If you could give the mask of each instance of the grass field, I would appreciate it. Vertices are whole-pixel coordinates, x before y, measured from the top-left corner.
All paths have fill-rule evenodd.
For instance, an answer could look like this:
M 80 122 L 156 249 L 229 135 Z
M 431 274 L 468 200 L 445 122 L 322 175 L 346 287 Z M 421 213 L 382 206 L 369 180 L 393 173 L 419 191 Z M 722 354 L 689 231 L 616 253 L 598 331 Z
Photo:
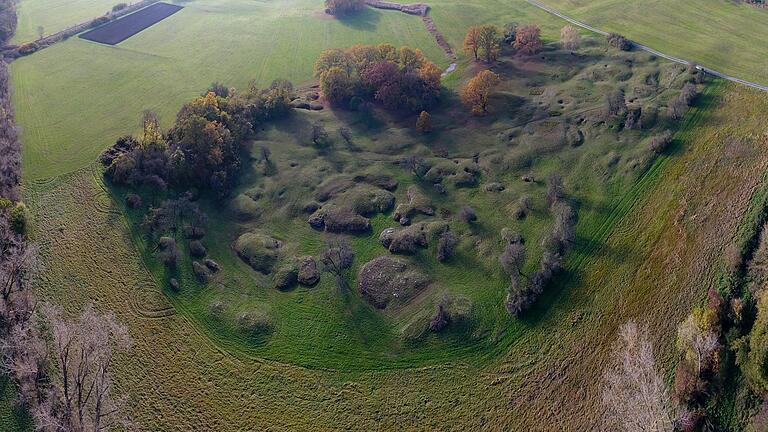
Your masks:
M 461 362 L 417 369 L 338 372 L 306 369 L 272 362 L 257 361 L 223 351 L 180 314 L 175 314 L 143 265 L 125 229 L 125 221 L 97 180 L 98 173 L 89 168 L 51 181 L 38 181 L 28 184 L 28 196 L 36 221 L 35 236 L 43 247 L 46 269 L 40 280 L 40 295 L 75 311 L 90 301 L 102 309 L 114 309 L 137 341 L 132 354 L 119 359 L 117 388 L 130 394 L 133 413 L 144 429 L 186 430 L 192 427 L 222 430 L 257 428 L 409 428 L 432 429 L 448 423 L 457 428 L 478 428 L 583 430 L 594 429 L 600 412 L 596 384 L 617 325 L 634 316 L 650 322 L 665 370 L 670 372 L 673 328 L 705 294 L 722 254 L 722 238 L 732 237 L 768 162 L 759 116 L 768 103 L 762 95 L 734 86 L 714 86 L 691 113 L 672 154 L 660 159 L 615 206 L 605 210 L 606 218 L 584 227 L 581 232 L 593 240 L 577 246 L 562 290 L 551 294 L 528 324 L 528 331 L 498 360 L 482 366 Z M 731 136 L 743 143 L 738 149 L 723 144 Z M 735 120 L 752 119 L 734 127 Z
M 733 76 L 766 85 L 768 81 L 768 45 L 764 42 L 768 36 L 768 10 L 756 8 L 740 2 L 717 0 L 642 0 L 629 2 L 621 0 L 542 0 L 545 4 L 573 17 L 600 29 L 620 33 L 631 39 L 668 54 L 692 61 Z
M 537 177 L 555 169 L 568 169 L 566 182 L 580 209 L 576 245 L 566 261 L 566 271 L 523 320 L 509 318 L 500 305 L 505 285 L 495 272 L 495 255 L 476 261 L 460 255 L 462 265 L 441 270 L 440 281 L 450 290 L 474 289 L 469 295 L 481 309 L 484 335 L 476 342 L 459 333 L 411 347 L 401 345 L 396 332 L 408 319 L 381 315 L 367 308 L 342 304 L 327 276 L 319 287 L 282 293 L 253 284 L 253 273 L 231 253 L 230 213 L 209 208 L 217 226 L 206 238 L 212 256 L 225 266 L 226 279 L 173 296 L 165 291 L 162 273 L 133 228 L 138 215 L 125 213 L 119 192 L 106 187 L 94 158 L 118 136 L 136 131 L 142 109 L 156 110 L 168 126 L 179 106 L 217 80 L 241 88 L 252 78 L 264 85 L 276 77 L 302 83 L 310 78 L 313 60 L 324 47 L 380 42 L 418 46 L 443 67 L 449 63 L 417 17 L 369 9 L 355 19 L 340 22 L 321 15 L 317 1 L 193 0 L 179 13 L 113 48 L 73 39 L 14 62 L 15 104 L 24 139 L 25 198 L 34 216 L 33 240 L 40 244 L 45 267 L 36 284 L 40 298 L 61 304 L 72 314 L 91 302 L 100 310 L 113 310 L 135 338 L 132 352 L 116 360 L 116 390 L 129 396 L 130 411 L 143 430 L 339 429 L 344 430 L 442 429 L 539 430 L 600 430 L 599 378 L 618 325 L 633 317 L 649 322 L 668 382 L 675 359 L 672 348 L 676 325 L 714 284 L 726 241 L 734 236 L 768 165 L 763 115 L 768 109 L 766 95 L 720 82 L 711 83 L 686 118 L 671 150 L 647 166 L 635 163 L 645 151 L 644 135 L 601 130 L 584 146 L 546 154 L 545 142 L 531 138 L 504 153 L 531 150 Z M 546 53 L 552 68 L 540 68 L 533 62 L 504 62 L 500 70 L 511 75 L 531 73 L 530 83 L 505 86 L 493 102 L 510 111 L 501 119 L 450 123 L 451 116 L 434 118 L 449 132 L 430 142 L 414 137 L 407 127 L 387 125 L 379 130 L 354 131 L 364 152 L 354 154 L 355 163 L 383 163 L 375 150 L 406 143 L 468 157 L 494 146 L 530 96 L 528 86 L 565 82 L 573 69 Z M 459 47 L 467 25 L 486 22 L 540 23 L 548 40 L 556 39 L 563 22 L 523 2 L 433 0 L 431 14 L 452 45 Z M 224 298 L 237 309 L 258 302 L 266 303 L 281 325 L 268 343 L 254 346 L 231 337 L 230 329 L 207 320 L 209 302 Z M 308 154 L 294 134 L 319 119 L 332 131 L 351 120 L 329 111 L 302 114 L 261 133 L 258 144 L 274 145 L 273 158 L 283 166 Z M 579 108 L 587 112 L 602 106 L 597 88 L 612 85 L 623 71 L 619 54 L 611 65 L 592 69 L 594 87 L 572 86 L 544 93 L 537 109 L 558 117 L 571 98 L 596 97 Z M 439 203 L 447 208 L 469 199 L 482 217 L 478 230 L 495 235 L 505 223 L 501 209 L 506 201 L 466 189 Z M 682 72 L 645 58 L 634 62 L 626 86 L 640 87 L 655 67 L 664 86 L 678 85 Z M 321 243 L 306 226 L 276 213 L 268 226 L 278 235 L 302 237 L 301 252 L 316 253 Z M 28 420 L 9 409 L 11 387 L 0 387 L 0 425 L 11 430 L 28 428 Z M 548 217 L 540 215 L 517 227 L 531 240 L 533 254 Z M 360 261 L 384 252 L 374 238 L 353 239 Z M 521 191 L 520 173 L 511 169 L 503 179 L 515 198 Z M 462 69 L 447 82 L 454 88 L 470 66 L 462 58 Z M 375 235 L 392 220 L 380 215 L 373 219 Z M 435 268 L 432 251 L 417 258 Z M 399 201 L 410 179 L 400 174 Z M 327 163 L 340 163 L 342 159 L 326 155 Z M 246 182 L 238 192 L 260 184 Z
M 201 0 L 187 3 L 182 11 L 114 47 L 106 46 L 74 38 L 13 63 L 11 67 L 16 90 L 15 101 L 18 122 L 23 128 L 25 176 L 30 179 L 46 177 L 71 171 L 89 163 L 118 136 L 135 131 L 138 121 L 137 115 L 147 108 L 156 111 L 167 126 L 181 104 L 198 94 L 215 80 L 242 89 L 252 79 L 264 85 L 280 77 L 299 83 L 310 79 L 314 60 L 324 48 L 364 43 L 387 42 L 421 47 L 427 55 L 441 65 L 447 65 L 447 59 L 423 26 L 420 18 L 398 13 L 366 9 L 363 14 L 347 21 L 339 21 L 325 16 L 319 4 L 311 0 L 286 0 L 271 2 Z
M 289 79 L 298 84 L 310 79 L 314 60 L 323 48 L 351 46 L 356 43 L 388 42 L 398 46 L 407 45 L 421 48 L 429 58 L 441 66 L 447 66 L 448 60 L 418 18 L 397 12 L 369 9 L 352 19 L 340 21 L 325 16 L 319 3 L 312 0 L 282 0 L 274 2 L 197 0 L 185 3 L 184 10 L 114 47 L 104 46 L 74 38 L 12 63 L 11 71 L 15 88 L 14 103 L 24 142 L 24 172 L 27 179 L 38 179 L 69 172 L 88 164 L 118 137 L 136 130 L 141 112 L 147 108 L 156 111 L 165 125 L 170 124 L 179 106 L 205 89 L 214 80 L 241 89 L 252 79 L 265 86 L 275 78 Z M 507 20 L 541 23 L 549 39 L 556 38 L 562 22 L 520 0 L 507 3 L 475 0 L 464 6 L 457 2 L 436 4 L 432 12 L 438 25 L 454 47 L 459 47 L 467 27 L 476 23 L 491 21 L 501 24 Z
M 109 11 L 116 4 L 121 2 L 117 0 L 20 0 L 17 4 L 18 23 L 16 32 L 10 43 L 23 43 L 35 40 L 39 37 L 38 28 L 42 26 L 45 35 L 52 34 L 71 26 L 83 22 L 88 21 Z
M 503 307 L 508 281 L 497 260 L 503 249 L 501 230 L 510 229 L 525 237 L 527 253 L 526 274 L 535 273 L 542 252 L 540 244 L 553 222 L 544 200 L 545 178 L 555 170 L 565 177 L 568 194 L 579 208 L 583 226 L 601 222 L 617 197 L 623 195 L 653 160 L 646 147 L 651 136 L 676 127 L 663 116 L 643 130 L 625 131 L 603 126 L 602 102 L 606 94 L 620 87 L 633 96 L 634 104 L 646 110 L 675 96 L 689 75 L 682 66 L 657 61 L 642 53 L 624 53 L 607 49 L 601 41 L 590 39 L 575 53 L 560 50 L 553 44 L 535 58 L 503 56 L 493 69 L 506 77 L 491 105 L 492 114 L 481 119 L 467 115 L 453 95 L 445 95 L 443 103 L 430 111 L 437 130 L 427 136 L 414 133 L 409 126 L 380 115 L 376 120 L 344 110 L 297 111 L 282 122 L 262 128 L 257 137 L 240 186 L 228 200 L 206 204 L 205 211 L 215 221 L 203 241 L 209 253 L 223 268 L 220 276 L 205 285 L 195 282 L 190 257 L 169 274 L 154 256 L 156 238 L 148 239 L 141 225 L 149 206 L 161 202 L 155 191 L 142 191 L 144 205 L 137 209 L 124 208 L 135 230 L 134 238 L 152 272 L 164 286 L 171 276 L 182 282 L 180 292 L 165 288 L 176 309 L 183 311 L 223 345 L 262 358 L 316 368 L 353 369 L 423 366 L 458 360 L 479 363 L 495 357 L 527 332 L 526 322 L 512 318 Z M 460 238 L 457 257 L 443 264 L 436 262 L 436 239 L 409 262 L 433 278 L 436 286 L 420 294 L 417 300 L 393 311 L 377 311 L 357 295 L 339 295 L 329 274 L 317 287 L 283 291 L 274 288 L 272 280 L 246 266 L 233 251 L 233 244 L 241 233 L 257 229 L 283 241 L 292 256 L 319 255 L 325 237 L 306 224 L 308 215 L 300 210 L 319 190 L 317 185 L 335 178 L 352 177 L 367 173 L 387 174 L 400 182 L 395 194 L 398 203 L 406 202 L 406 190 L 415 186 L 439 215 L 419 218 L 413 222 L 444 224 Z M 417 180 L 394 162 L 408 154 L 421 154 L 446 171 L 459 162 L 472 167 L 471 155 L 478 155 L 478 184 L 460 187 L 445 179 L 445 193 L 434 192 L 433 182 Z M 356 288 L 358 268 L 375 257 L 389 254 L 377 239 L 383 229 L 400 227 L 389 211 L 372 219 L 372 232 L 351 237 L 357 257 L 350 282 Z M 462 325 L 452 326 L 436 335 L 425 330 L 443 292 L 471 305 Z M 252 340 L 236 325 L 239 315 L 256 309 L 270 316 L 275 328 L 268 336 Z M 342 125 L 352 132 L 353 149 L 336 137 L 332 146 L 318 151 L 309 140 L 309 128 L 320 121 L 333 137 Z M 513 217 L 516 204 L 523 194 L 531 197 L 533 211 L 521 221 Z M 479 219 L 471 227 L 454 217 L 466 203 L 476 209 Z M 584 139 L 583 145 L 565 143 L 564 133 L 577 130 L 566 119 L 573 119 Z M 266 174 L 260 156 L 261 145 L 271 149 L 271 169 Z M 484 187 L 492 182 L 504 185 L 503 192 L 488 192 Z M 115 189 L 115 201 L 122 204 L 126 191 Z M 658 76 L 658 85 L 647 86 L 647 76 Z M 532 184 L 521 180 L 526 174 L 540 180 Z M 219 304 L 218 313 L 211 313 L 211 304 Z

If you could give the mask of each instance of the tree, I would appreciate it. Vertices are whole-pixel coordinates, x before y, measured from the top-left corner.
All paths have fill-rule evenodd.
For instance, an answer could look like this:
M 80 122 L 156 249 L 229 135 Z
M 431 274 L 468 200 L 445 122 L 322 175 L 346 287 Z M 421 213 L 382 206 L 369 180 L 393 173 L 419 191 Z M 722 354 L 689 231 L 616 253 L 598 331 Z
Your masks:
M 354 252 L 348 241 L 343 238 L 330 240 L 326 244 L 326 248 L 321 253 L 320 259 L 324 267 L 324 270 L 334 275 L 339 288 L 343 290 L 348 289 L 348 285 L 346 281 L 346 272 L 351 268 L 355 258 Z
M 325 0 L 326 12 L 332 15 L 340 16 L 360 11 L 365 7 L 365 0 Z
M 503 33 L 504 43 L 511 45 L 515 41 L 518 24 L 515 22 L 511 22 L 504 25 L 503 29 Z
M 660 134 L 653 137 L 652 138 L 649 143 L 649 151 L 656 153 L 662 153 L 671 143 L 673 139 L 672 131 L 666 130 Z
M 101 315 L 96 313 L 91 305 L 87 307 L 79 318 L 71 321 L 65 318 L 63 311 L 59 307 L 47 306 L 45 310 L 45 319 L 52 331 L 52 340 L 50 356 L 55 365 L 55 372 L 50 376 L 51 385 L 45 401 L 34 414 L 37 423 L 53 426 L 52 430 L 83 431 L 102 431 L 132 426 L 124 411 L 124 399 L 114 398 L 111 371 L 115 353 L 129 350 L 132 345 L 132 341 L 125 326 L 120 325 L 112 312 Z
M 563 183 L 563 179 L 559 172 L 553 172 L 548 175 L 547 180 L 547 190 L 546 195 L 547 205 L 551 208 L 555 203 L 560 201 L 565 198 L 565 192 Z
M 569 25 L 565 25 L 561 30 L 561 44 L 563 49 L 572 51 L 578 49 L 580 45 L 581 40 L 581 36 L 579 32 L 575 27 Z
M 479 26 L 471 26 L 468 30 L 463 43 L 463 49 L 468 55 L 472 55 L 475 61 L 479 60 L 478 54 L 480 49 L 479 36 Z
M 470 206 L 464 205 L 459 212 L 459 216 L 462 221 L 468 224 L 477 221 L 477 215 L 475 209 Z
M 521 242 L 514 242 L 506 245 L 504 251 L 499 258 L 502 267 L 507 274 L 511 275 L 518 274 L 522 274 L 522 270 L 526 257 L 526 250 L 524 244 Z
M 45 35 L 45 30 L 43 26 L 38 26 L 37 29 L 38 40 L 41 39 L 43 39 Z
M 524 54 L 530 55 L 538 53 L 542 49 L 543 44 L 540 38 L 540 28 L 535 25 L 525 25 L 518 28 L 516 32 L 515 40 L 513 47 Z
M 352 77 L 340 67 L 334 66 L 323 73 L 320 88 L 322 93 L 329 102 L 333 105 L 346 105 L 355 93 L 355 89 L 357 80 Z
M 349 54 L 345 50 L 336 48 L 337 49 L 328 49 L 323 51 L 315 62 L 313 70 L 315 78 L 322 78 L 324 73 L 325 73 L 332 68 L 339 68 L 350 77 L 355 69 L 355 65 Z
M 327 147 L 330 143 L 330 138 L 323 124 L 319 122 L 315 122 L 312 126 L 311 138 L 312 142 L 315 146 L 319 148 L 323 148 Z
M 430 167 L 425 159 L 419 156 L 415 155 L 411 155 L 406 158 L 403 162 L 403 166 L 410 171 L 412 175 L 421 180 L 426 174 L 429 171 Z
M 615 48 L 624 51 L 630 51 L 632 47 L 632 43 L 627 39 L 623 36 L 615 33 L 610 33 L 607 37 L 608 43 Z
M 709 363 L 720 348 L 717 335 L 702 322 L 702 311 L 698 310 L 691 314 L 678 326 L 677 343 L 677 348 L 684 356 L 686 360 L 693 364 L 698 378 L 701 374 L 703 369 L 707 367 Z
M 490 94 L 500 82 L 499 76 L 491 71 L 485 70 L 479 73 L 467 83 L 461 91 L 461 99 L 465 106 L 471 110 L 473 114 L 480 115 L 487 113 L 487 110 Z
M 616 89 L 615 91 L 611 92 L 605 96 L 604 104 L 606 117 L 617 117 L 623 115 L 627 110 L 624 91 L 621 89 Z
M 428 133 L 432 131 L 432 126 L 431 117 L 428 112 L 422 111 L 418 117 L 416 123 L 416 130 L 421 133 Z
M 497 59 L 500 51 L 501 32 L 497 26 L 490 24 L 479 26 L 477 37 L 477 42 L 479 46 L 479 51 L 488 63 Z
M 437 253 L 437 258 L 439 262 L 444 262 L 451 258 L 454 255 L 456 246 L 458 242 L 458 239 L 454 233 L 450 231 L 446 230 L 439 237 Z
M 602 400 L 606 407 L 609 427 L 626 432 L 673 431 L 678 408 L 673 404 L 663 380 L 658 373 L 652 345 L 649 338 L 647 327 L 638 325 L 635 321 L 630 321 L 619 328 L 619 336 L 613 347 L 613 360 L 604 373 Z

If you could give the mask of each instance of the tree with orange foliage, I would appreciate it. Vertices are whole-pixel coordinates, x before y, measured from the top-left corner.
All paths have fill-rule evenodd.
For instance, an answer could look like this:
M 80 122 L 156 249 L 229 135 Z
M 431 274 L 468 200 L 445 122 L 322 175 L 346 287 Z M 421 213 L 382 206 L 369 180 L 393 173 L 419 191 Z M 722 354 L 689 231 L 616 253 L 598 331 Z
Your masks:
M 471 109 L 472 113 L 476 115 L 482 115 L 486 113 L 490 94 L 496 86 L 500 83 L 500 79 L 498 75 L 488 70 L 484 70 L 479 73 L 467 83 L 461 92 L 461 97 L 462 101 L 467 108 Z
M 473 55 L 475 61 L 479 60 L 478 59 L 478 53 L 480 48 L 479 41 L 479 27 L 475 26 L 471 26 L 468 30 L 463 43 L 463 50 L 469 55 Z
M 543 45 L 543 44 L 540 38 L 540 28 L 535 25 L 527 25 L 520 27 L 517 31 L 515 40 L 513 47 L 523 53 L 530 55 L 539 52 Z
M 432 131 L 432 126 L 431 117 L 428 112 L 422 111 L 417 119 L 416 126 L 417 131 L 421 133 L 427 133 Z

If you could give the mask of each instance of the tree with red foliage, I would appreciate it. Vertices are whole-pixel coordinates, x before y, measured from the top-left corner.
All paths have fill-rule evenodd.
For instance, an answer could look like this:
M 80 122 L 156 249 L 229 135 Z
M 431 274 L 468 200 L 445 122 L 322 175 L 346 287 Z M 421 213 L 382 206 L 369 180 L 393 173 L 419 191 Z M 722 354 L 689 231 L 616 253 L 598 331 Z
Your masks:
M 521 53 L 529 55 L 535 54 L 541 50 L 543 44 L 540 38 L 540 28 L 535 25 L 526 25 L 518 28 L 516 34 L 515 41 L 513 45 L 514 48 L 519 50 Z

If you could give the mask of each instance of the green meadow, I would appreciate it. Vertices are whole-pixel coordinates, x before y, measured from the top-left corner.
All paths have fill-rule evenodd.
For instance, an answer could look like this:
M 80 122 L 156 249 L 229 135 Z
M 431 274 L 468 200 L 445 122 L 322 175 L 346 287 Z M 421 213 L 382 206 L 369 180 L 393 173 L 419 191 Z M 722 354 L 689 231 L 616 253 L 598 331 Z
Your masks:
M 665 53 L 698 63 L 732 76 L 762 84 L 768 84 L 768 46 L 765 42 L 768 37 L 768 10 L 754 7 L 741 2 L 717 0 L 643 0 L 630 2 L 619 0 L 542 0 L 544 4 L 600 29 L 620 33 L 631 39 Z

